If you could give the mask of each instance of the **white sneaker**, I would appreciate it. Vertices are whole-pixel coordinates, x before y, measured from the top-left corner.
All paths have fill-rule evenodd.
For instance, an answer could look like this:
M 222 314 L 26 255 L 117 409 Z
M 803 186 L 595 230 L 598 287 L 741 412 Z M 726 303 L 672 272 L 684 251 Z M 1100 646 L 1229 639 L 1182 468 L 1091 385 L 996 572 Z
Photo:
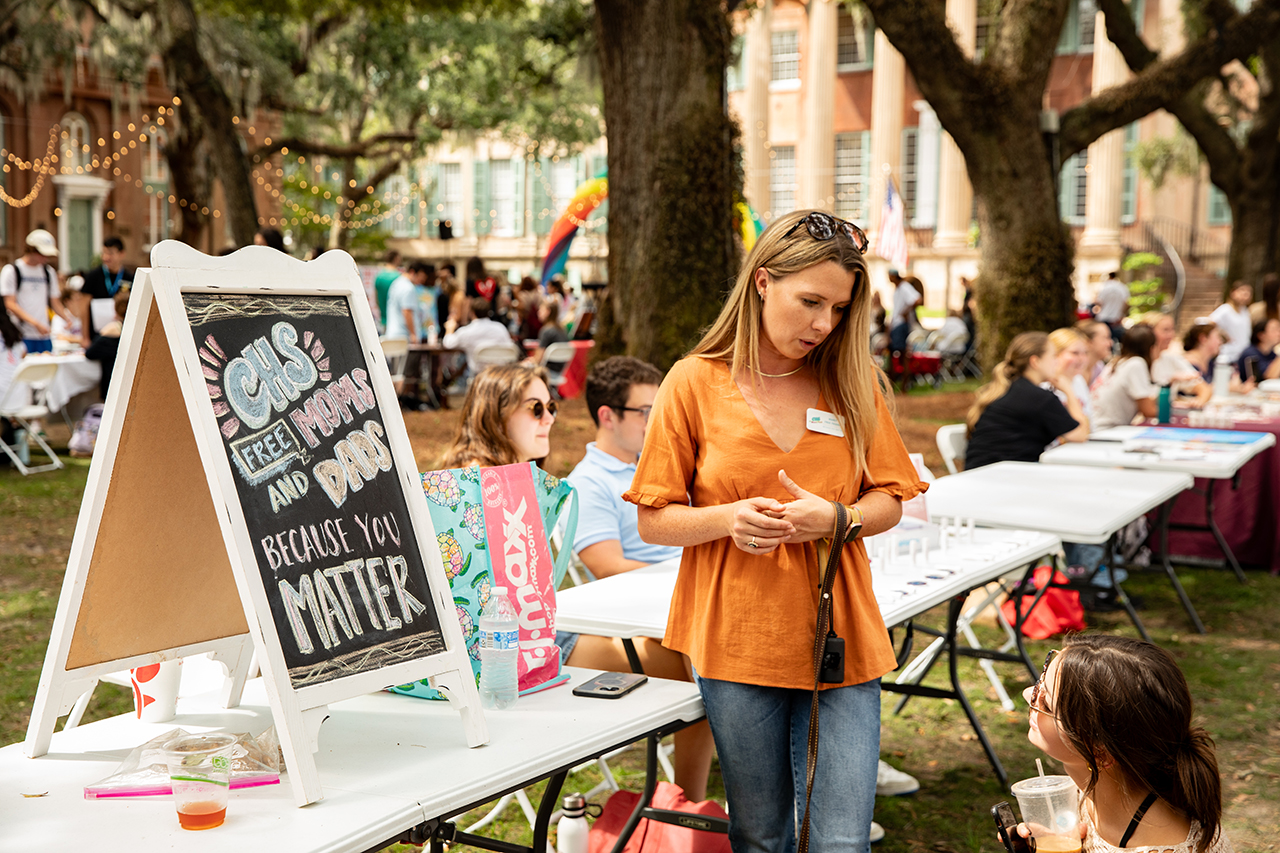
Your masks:
M 870 832 L 869 839 L 870 843 L 875 843 L 881 841 L 885 836 L 885 831 L 879 824 L 873 821 L 870 826 Z
M 881 796 L 893 796 L 911 794 L 919 790 L 920 786 L 918 780 L 906 773 L 894 768 L 881 759 L 878 763 L 876 795 Z

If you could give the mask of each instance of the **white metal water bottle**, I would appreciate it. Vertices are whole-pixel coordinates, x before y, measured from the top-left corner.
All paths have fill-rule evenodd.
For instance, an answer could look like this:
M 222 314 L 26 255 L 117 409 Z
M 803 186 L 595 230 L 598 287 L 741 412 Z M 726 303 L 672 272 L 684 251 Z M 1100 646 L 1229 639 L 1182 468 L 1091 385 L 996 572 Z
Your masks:
M 1230 383 L 1231 377 L 1234 367 L 1228 362 L 1220 360 L 1215 362 L 1213 389 L 1213 396 L 1216 398 L 1224 398 L 1230 396 Z
M 507 587 L 495 586 L 480 616 L 479 623 L 481 663 L 481 676 L 479 688 L 482 706 L 487 709 L 504 709 L 514 704 L 517 697 L 519 639 L 517 615 L 507 595 Z
M 574 793 L 566 796 L 563 801 L 563 814 L 557 826 L 557 853 L 587 853 L 589 846 L 589 827 L 585 817 L 586 802 L 581 793 Z

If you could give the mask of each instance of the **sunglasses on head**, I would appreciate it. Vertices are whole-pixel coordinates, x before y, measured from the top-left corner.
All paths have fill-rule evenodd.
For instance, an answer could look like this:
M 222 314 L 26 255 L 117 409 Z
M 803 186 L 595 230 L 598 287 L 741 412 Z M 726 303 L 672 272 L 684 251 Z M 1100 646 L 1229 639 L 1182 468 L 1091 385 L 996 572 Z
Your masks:
M 853 223 L 822 212 L 815 211 L 808 214 L 797 222 L 784 234 L 782 239 L 788 239 L 804 224 L 810 236 L 819 241 L 833 240 L 837 233 L 842 233 L 849 239 L 860 254 L 864 254 L 870 243 L 865 233 Z
M 541 400 L 532 400 L 524 403 L 524 408 L 529 411 L 535 420 L 541 420 L 545 412 L 550 414 L 553 419 L 557 416 L 558 408 L 558 404 L 554 401 L 550 401 L 544 404 Z

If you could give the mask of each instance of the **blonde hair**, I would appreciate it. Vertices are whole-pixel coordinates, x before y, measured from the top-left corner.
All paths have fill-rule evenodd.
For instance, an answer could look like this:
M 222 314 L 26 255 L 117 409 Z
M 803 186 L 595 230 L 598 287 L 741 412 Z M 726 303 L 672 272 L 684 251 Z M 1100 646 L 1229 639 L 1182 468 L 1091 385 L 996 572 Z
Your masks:
M 1080 343 L 1089 344 L 1089 336 L 1077 328 L 1066 327 L 1056 329 L 1047 335 L 1057 352 L 1062 353 L 1073 344 Z
M 754 284 L 756 271 L 763 268 L 775 278 L 791 275 L 825 262 L 832 262 L 854 275 L 851 303 L 826 339 L 805 358 L 816 374 L 821 395 L 846 423 L 845 435 L 855 465 L 854 480 L 860 479 L 865 456 L 877 430 L 875 385 L 888 386 L 870 354 L 870 292 L 865 261 L 853 242 L 839 228 L 830 240 L 815 240 L 802 225 L 789 238 L 782 237 L 814 210 L 798 210 L 780 217 L 760 236 L 741 269 L 721 313 L 689 355 L 728 362 L 734 375 L 751 375 L 753 383 L 758 383 L 762 300 Z
M 992 373 L 992 380 L 978 390 L 966 418 L 967 434 L 971 436 L 978 421 L 988 406 L 1006 394 L 1014 380 L 1024 375 L 1029 366 L 1031 357 L 1043 356 L 1051 345 L 1050 335 L 1043 332 L 1024 332 L 1014 337 L 1007 349 L 1004 360 L 997 365 Z
M 454 468 L 475 465 L 488 467 L 524 462 L 506 434 L 506 421 L 523 403 L 527 389 L 535 379 L 540 379 L 550 388 L 549 376 L 545 369 L 518 364 L 487 367 L 473 378 L 463 404 L 463 414 L 451 445 L 442 458 L 439 467 Z

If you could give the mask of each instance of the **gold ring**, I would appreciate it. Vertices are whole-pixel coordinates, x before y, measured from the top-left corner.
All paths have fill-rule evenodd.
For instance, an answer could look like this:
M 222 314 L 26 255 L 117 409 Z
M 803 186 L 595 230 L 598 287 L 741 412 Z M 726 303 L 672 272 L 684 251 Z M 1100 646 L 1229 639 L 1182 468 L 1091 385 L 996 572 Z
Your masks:
M 747 542 L 748 547 L 755 549 L 759 547 L 755 539 L 754 535 L 748 543 Z

